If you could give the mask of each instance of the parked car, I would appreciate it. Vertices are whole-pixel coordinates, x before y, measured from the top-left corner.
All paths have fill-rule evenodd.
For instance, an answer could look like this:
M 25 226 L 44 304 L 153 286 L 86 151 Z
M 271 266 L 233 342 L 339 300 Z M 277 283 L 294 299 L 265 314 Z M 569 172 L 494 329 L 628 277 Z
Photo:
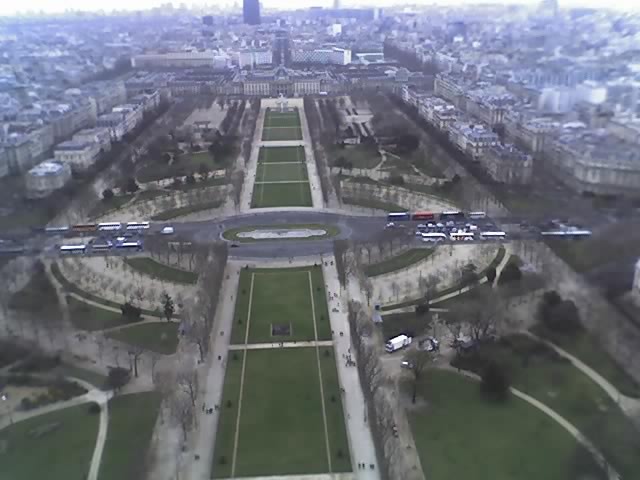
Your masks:
M 165 226 L 167 227 L 163 227 L 161 231 L 161 234 L 166 235 L 170 235 L 174 233 L 174 228 L 171 226 Z

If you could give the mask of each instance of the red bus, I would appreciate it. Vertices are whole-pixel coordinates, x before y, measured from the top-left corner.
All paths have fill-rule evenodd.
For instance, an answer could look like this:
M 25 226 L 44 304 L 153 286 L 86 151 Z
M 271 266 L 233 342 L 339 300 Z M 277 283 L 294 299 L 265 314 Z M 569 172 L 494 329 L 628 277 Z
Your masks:
M 76 225 L 72 226 L 71 230 L 74 232 L 83 233 L 95 232 L 97 229 L 97 225 L 95 224 L 79 224 L 81 225 Z
M 412 216 L 412 220 L 434 220 L 435 218 L 435 214 L 430 212 L 414 212 Z

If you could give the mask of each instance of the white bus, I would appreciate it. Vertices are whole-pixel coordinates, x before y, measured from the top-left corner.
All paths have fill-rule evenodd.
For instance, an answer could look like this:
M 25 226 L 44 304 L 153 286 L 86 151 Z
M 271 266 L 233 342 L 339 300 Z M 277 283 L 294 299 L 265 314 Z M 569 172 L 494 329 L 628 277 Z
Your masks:
M 486 232 L 481 232 L 479 237 L 483 240 L 505 239 L 506 237 L 506 233 L 501 231 L 490 231 Z
M 92 246 L 92 250 L 95 251 L 100 251 L 109 250 L 113 247 L 113 243 L 109 241 L 102 243 L 94 243 Z
M 478 211 L 474 212 L 470 212 L 469 214 L 469 218 L 472 219 L 483 219 L 487 217 L 486 212 Z
M 99 231 L 118 231 L 122 228 L 122 224 L 119 222 L 106 222 L 102 223 L 99 223 L 97 227 Z
M 78 244 L 80 245 L 64 245 L 60 246 L 60 253 L 63 254 L 74 254 L 78 253 L 81 254 L 86 252 L 87 246 L 83 244 Z
M 46 227 L 45 230 L 46 233 L 65 233 L 69 231 L 69 227 L 68 226 L 65 226 L 61 227 Z
M 474 240 L 475 236 L 473 232 L 452 232 L 450 235 L 450 239 L 453 241 L 470 241 Z
M 126 228 L 126 230 L 144 230 L 149 229 L 150 225 L 151 224 L 147 221 L 143 221 L 145 222 L 128 222 Z
M 116 248 L 121 249 L 133 249 L 142 250 L 143 247 L 142 242 L 138 241 L 131 241 L 127 242 L 124 242 L 116 244 Z
M 447 237 L 445 233 L 441 233 L 431 232 L 429 233 L 422 233 L 422 240 L 425 242 L 435 242 L 446 241 Z

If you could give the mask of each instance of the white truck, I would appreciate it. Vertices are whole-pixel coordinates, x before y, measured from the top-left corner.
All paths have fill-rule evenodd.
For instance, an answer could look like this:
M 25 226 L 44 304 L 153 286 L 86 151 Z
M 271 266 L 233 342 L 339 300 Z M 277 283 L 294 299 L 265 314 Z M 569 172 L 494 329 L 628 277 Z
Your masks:
M 385 345 L 385 349 L 387 353 L 392 353 L 409 345 L 412 343 L 413 338 L 403 334 L 386 341 L 388 342 Z

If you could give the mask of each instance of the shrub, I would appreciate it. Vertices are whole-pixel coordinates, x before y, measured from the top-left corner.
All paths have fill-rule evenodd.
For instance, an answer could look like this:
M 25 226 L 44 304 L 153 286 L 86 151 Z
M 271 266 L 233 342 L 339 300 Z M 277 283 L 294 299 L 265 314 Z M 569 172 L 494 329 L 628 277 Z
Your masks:
M 502 271 L 498 280 L 498 284 L 503 285 L 508 283 L 520 281 L 522 277 L 522 273 L 519 267 L 514 263 L 509 262 Z
M 428 303 L 424 303 L 420 304 L 415 307 L 415 311 L 416 315 L 420 317 L 426 315 L 429 311 L 430 308 Z
M 103 189 L 102 196 L 103 200 L 107 201 L 111 200 L 114 196 L 114 193 L 112 189 L 105 189 L 104 191 Z
M 503 367 L 494 361 L 489 361 L 482 372 L 481 383 L 481 391 L 489 398 L 496 401 L 505 401 L 508 397 L 510 383 L 507 373 Z
M 574 302 L 570 300 L 563 300 L 556 292 L 552 291 L 544 294 L 538 309 L 538 316 L 541 323 L 552 332 L 563 334 L 574 334 L 582 331 L 582 326 L 579 312 Z
M 136 306 L 129 302 L 125 302 L 121 307 L 121 311 L 122 315 L 127 322 L 136 322 L 141 320 L 142 311 L 141 308 Z
M 101 410 L 99 405 L 95 403 L 91 403 L 88 408 L 88 413 L 92 415 L 99 414 Z
M 224 465 L 228 462 L 227 461 L 225 456 L 221 456 L 219 459 L 219 463 L 220 465 Z
M 393 175 L 389 177 L 388 182 L 392 185 L 403 185 L 406 183 L 405 182 L 404 178 L 400 175 Z

